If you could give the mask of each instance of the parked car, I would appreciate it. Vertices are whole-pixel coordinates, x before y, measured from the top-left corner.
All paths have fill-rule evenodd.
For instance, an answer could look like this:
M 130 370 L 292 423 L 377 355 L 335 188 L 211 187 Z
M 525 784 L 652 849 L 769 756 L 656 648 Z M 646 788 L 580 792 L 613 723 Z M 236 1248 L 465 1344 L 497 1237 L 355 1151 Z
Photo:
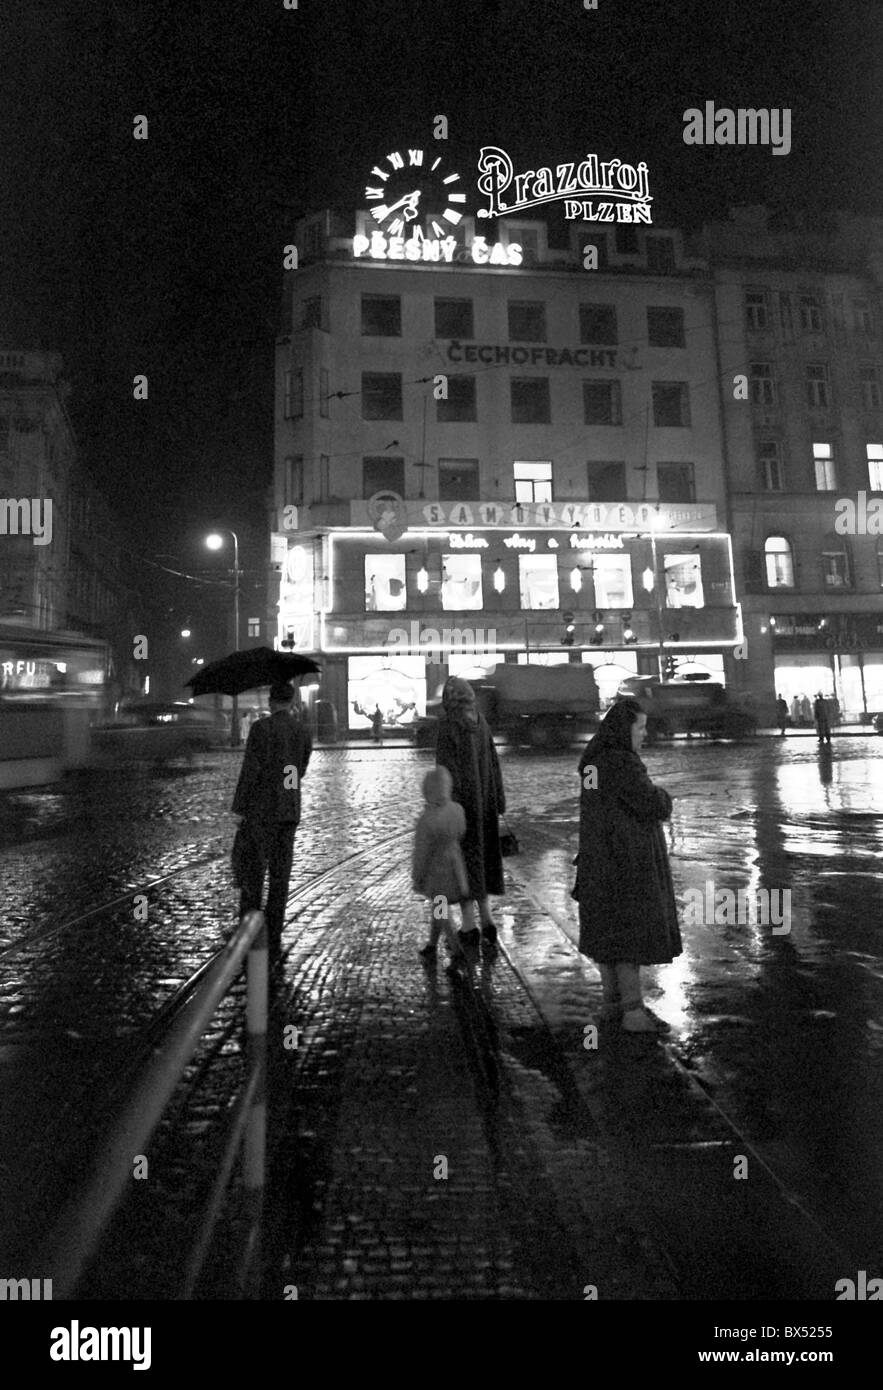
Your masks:
M 625 679 L 617 690 L 617 698 L 633 697 L 639 699 L 647 711 L 647 743 L 681 733 L 702 735 L 712 738 L 736 738 L 752 736 L 756 733 L 757 721 L 753 714 L 733 699 L 721 683 L 710 681 L 662 681 L 657 677 L 636 676 Z
M 117 761 L 171 761 L 183 759 L 191 763 L 196 753 L 204 753 L 226 742 L 227 734 L 225 716 L 209 708 L 198 707 L 184 702 L 158 702 L 142 701 L 121 710 L 115 719 L 92 728 L 92 746 L 101 758 Z

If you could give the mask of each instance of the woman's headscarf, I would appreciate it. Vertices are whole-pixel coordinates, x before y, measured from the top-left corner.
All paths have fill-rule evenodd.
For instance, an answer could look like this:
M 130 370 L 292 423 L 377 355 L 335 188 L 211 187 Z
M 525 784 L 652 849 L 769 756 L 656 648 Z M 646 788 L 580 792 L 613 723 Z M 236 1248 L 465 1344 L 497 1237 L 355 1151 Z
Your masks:
M 467 680 L 451 675 L 446 682 L 442 692 L 442 703 L 446 716 L 455 722 L 465 725 L 475 725 L 478 721 L 475 692 Z
M 632 752 L 631 731 L 636 720 L 644 711 L 637 700 L 628 698 L 615 702 L 608 711 L 601 722 L 597 733 L 588 744 L 580 763 L 580 770 L 594 759 L 599 752 L 614 750 Z

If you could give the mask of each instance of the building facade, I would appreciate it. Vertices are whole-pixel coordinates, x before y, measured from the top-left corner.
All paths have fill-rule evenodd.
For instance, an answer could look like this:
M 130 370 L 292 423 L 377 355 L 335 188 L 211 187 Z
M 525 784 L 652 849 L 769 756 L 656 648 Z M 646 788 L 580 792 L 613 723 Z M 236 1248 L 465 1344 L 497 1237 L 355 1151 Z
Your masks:
M 747 660 L 735 664 L 734 677 L 771 719 L 774 695 L 811 701 L 818 691 L 835 699 L 845 723 L 862 723 L 883 707 L 883 320 L 880 289 L 883 270 L 883 223 L 842 218 L 825 231 L 801 218 L 775 228 L 762 207 L 734 211 L 730 222 L 705 228 L 701 248 L 713 271 L 736 582 L 744 616 Z

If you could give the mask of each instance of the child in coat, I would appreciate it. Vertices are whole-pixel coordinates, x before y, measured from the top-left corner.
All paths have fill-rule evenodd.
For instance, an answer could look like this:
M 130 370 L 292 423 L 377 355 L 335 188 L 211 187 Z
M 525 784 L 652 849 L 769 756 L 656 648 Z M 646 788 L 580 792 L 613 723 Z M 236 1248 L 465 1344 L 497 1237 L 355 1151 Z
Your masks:
M 417 823 L 412 863 L 412 885 L 415 891 L 430 900 L 431 918 L 430 939 L 420 952 L 425 957 L 434 957 L 439 938 L 444 928 L 453 964 L 461 964 L 465 957 L 450 920 L 450 905 L 469 902 L 469 887 L 460 841 L 466 829 L 465 813 L 462 806 L 451 800 L 452 778 L 447 768 L 439 766 L 427 773 L 423 783 L 423 793 L 426 805 Z

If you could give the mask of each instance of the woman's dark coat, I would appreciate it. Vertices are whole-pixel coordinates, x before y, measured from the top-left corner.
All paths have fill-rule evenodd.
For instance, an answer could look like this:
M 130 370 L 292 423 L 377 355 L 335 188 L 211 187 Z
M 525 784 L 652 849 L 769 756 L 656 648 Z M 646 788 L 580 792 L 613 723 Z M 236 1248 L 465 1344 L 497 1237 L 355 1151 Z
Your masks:
M 614 746 L 601 735 L 589 743 L 579 764 L 582 787 L 580 797 L 580 832 L 577 875 L 573 896 L 579 901 L 580 951 L 598 963 L 613 964 L 619 962 L 641 965 L 668 963 L 682 952 L 673 885 L 661 822 L 670 817 L 672 806 L 670 794 L 653 784 L 639 755 L 623 747 Z M 586 778 L 589 767 L 596 769 L 596 777 Z M 598 783 L 593 789 L 586 780 Z
M 471 897 L 482 899 L 491 894 L 501 896 L 504 892 L 502 856 L 500 850 L 498 818 L 505 810 L 505 796 L 497 753 L 486 720 L 479 714 L 474 726 L 444 715 L 440 718 L 436 757 L 437 764 L 447 768 L 453 778 L 452 799 L 463 806 L 466 817 L 466 830 L 462 844 Z

